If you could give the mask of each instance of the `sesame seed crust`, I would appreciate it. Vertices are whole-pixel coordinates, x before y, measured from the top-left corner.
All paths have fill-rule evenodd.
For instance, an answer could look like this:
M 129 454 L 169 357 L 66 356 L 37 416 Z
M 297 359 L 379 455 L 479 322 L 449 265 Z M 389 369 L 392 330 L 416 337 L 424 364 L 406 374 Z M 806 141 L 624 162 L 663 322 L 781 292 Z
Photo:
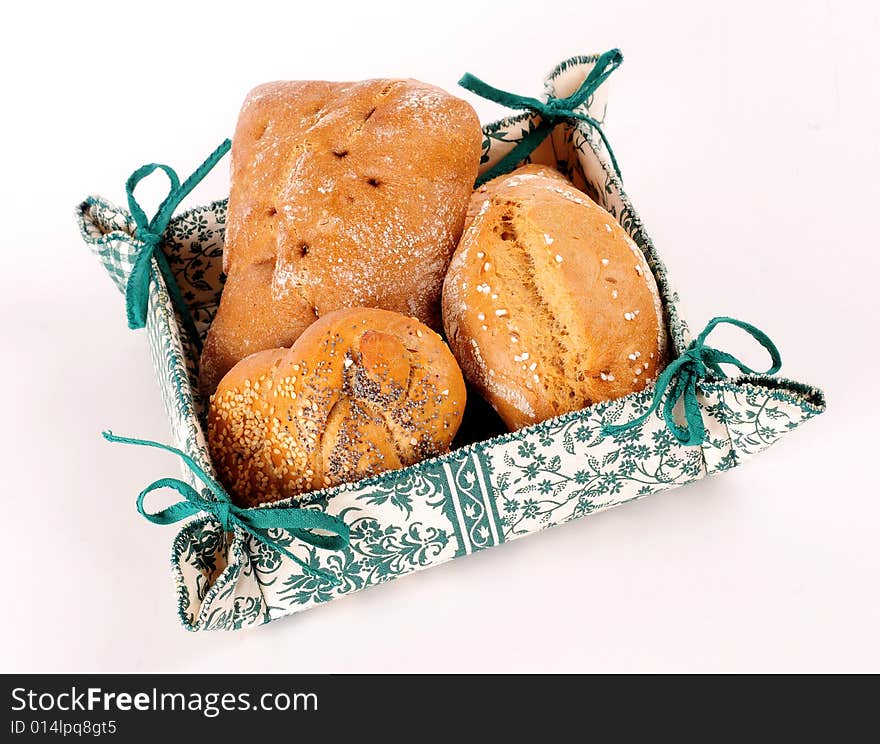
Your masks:
M 456 361 L 438 334 L 412 318 L 385 310 L 354 308 L 333 312 L 316 321 L 290 348 L 260 351 L 239 362 L 221 381 L 210 401 L 208 420 L 208 444 L 218 475 L 236 503 L 246 507 L 286 498 L 404 466 L 447 451 L 460 425 L 466 398 L 464 382 Z
M 654 380 L 666 361 L 667 331 L 657 284 L 644 256 L 615 218 L 550 167 L 532 164 L 488 182 L 473 193 L 463 236 L 450 264 L 443 290 L 443 316 L 447 339 L 467 379 L 490 402 L 511 430 L 642 389 Z M 654 360 L 647 368 L 641 356 Z

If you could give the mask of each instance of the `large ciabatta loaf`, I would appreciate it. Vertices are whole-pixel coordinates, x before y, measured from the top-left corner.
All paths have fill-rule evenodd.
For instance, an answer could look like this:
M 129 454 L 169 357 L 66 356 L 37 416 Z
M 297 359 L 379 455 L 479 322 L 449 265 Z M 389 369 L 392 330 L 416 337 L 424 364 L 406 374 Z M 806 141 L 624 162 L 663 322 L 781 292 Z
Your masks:
M 408 465 L 448 450 L 461 421 L 466 401 L 465 383 L 455 359 L 439 335 L 415 319 L 384 310 L 357 308 L 330 313 L 311 325 L 290 349 L 264 350 L 241 360 L 222 380 L 209 405 L 208 442 L 212 459 L 221 479 L 237 503 L 248 506 L 283 498 Z
M 233 140 L 231 186 L 227 217 L 224 268 L 229 278 L 202 357 L 202 386 L 208 393 L 235 362 L 256 350 L 290 345 L 312 320 L 338 308 L 358 306 L 377 307 L 409 314 L 439 329 L 439 297 L 448 262 L 460 236 L 480 156 L 482 135 L 478 118 L 469 104 L 433 86 L 412 80 L 373 80 L 354 83 L 278 82 L 260 86 L 246 96 Z
M 661 302 L 655 280 L 643 254 L 611 215 L 557 173 L 541 166 L 526 166 L 511 174 L 493 180 L 474 193 L 466 230 L 450 265 L 443 292 L 443 319 L 449 343 L 466 376 L 498 412 L 511 430 L 605 400 L 613 399 L 644 388 L 665 365 L 667 340 Z

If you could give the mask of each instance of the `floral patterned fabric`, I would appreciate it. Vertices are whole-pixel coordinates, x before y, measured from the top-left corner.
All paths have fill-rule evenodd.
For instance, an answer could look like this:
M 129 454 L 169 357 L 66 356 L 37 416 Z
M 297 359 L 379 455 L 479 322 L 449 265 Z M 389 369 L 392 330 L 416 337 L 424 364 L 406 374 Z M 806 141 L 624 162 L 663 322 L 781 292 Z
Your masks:
M 186 629 L 235 629 L 259 625 L 365 588 L 580 517 L 727 470 L 774 443 L 782 435 L 825 409 L 824 395 L 818 389 L 782 378 L 756 375 L 700 383 L 697 391 L 707 434 L 701 446 L 683 447 L 667 429 L 659 412 L 639 427 L 604 436 L 602 424 L 626 422 L 647 410 L 653 389 L 568 414 L 513 433 L 476 443 L 402 470 L 307 495 L 302 502 L 343 518 L 351 529 L 351 545 L 340 551 L 320 550 L 297 542 L 284 532 L 273 535 L 295 555 L 337 577 L 337 584 L 309 572 L 241 530 L 227 534 L 212 516 L 197 517 L 181 528 L 172 548 L 172 566 L 178 589 L 178 612 Z M 662 262 L 607 159 L 600 140 L 587 125 L 559 125 L 530 159 L 557 167 L 610 212 L 643 250 L 660 288 L 674 353 L 681 354 L 691 340 Z M 198 354 L 180 326 L 164 284 L 154 264 L 147 327 L 148 338 L 175 444 L 186 451 L 209 473 L 214 473 L 204 439 L 205 408 L 196 387 Z M 205 333 L 217 307 L 224 279 L 221 269 L 226 200 L 180 214 L 168 227 L 164 249 L 200 332 Z M 78 216 L 82 235 L 122 291 L 139 246 L 129 214 L 93 196 L 79 205 Z M 486 126 L 482 168 L 498 161 L 535 123 L 527 113 Z M 584 79 L 596 57 L 577 57 L 560 64 L 545 81 L 548 94 L 567 96 Z M 584 107 L 596 120 L 605 121 L 604 86 Z M 188 480 L 200 490 L 203 486 L 187 471 Z

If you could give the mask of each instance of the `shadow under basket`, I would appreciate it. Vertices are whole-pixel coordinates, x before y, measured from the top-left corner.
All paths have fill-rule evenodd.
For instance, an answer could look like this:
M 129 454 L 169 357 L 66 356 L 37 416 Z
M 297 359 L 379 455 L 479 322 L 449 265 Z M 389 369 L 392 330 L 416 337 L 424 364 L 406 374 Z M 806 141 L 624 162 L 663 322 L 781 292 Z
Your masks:
M 336 550 L 318 549 L 281 530 L 272 531 L 272 539 L 317 572 L 308 569 L 238 526 L 228 533 L 212 514 L 197 516 L 182 527 L 173 543 L 172 566 L 177 585 L 179 618 L 189 630 L 232 629 L 255 626 L 443 562 L 657 492 L 668 490 L 738 465 L 826 408 L 821 390 L 773 375 L 745 375 L 697 381 L 696 392 L 705 432 L 702 444 L 687 447 L 672 434 L 658 409 L 641 425 L 611 435 L 602 428 L 609 423 L 625 423 L 649 410 L 654 387 L 507 434 L 473 442 L 481 433 L 466 426 L 461 435 L 471 443 L 407 468 L 305 495 L 298 504 L 340 517 L 350 528 L 349 546 Z M 571 120 L 557 125 L 529 159 L 557 168 L 609 212 L 640 247 L 654 273 L 660 291 L 674 359 L 685 353 L 692 342 L 663 264 L 609 161 L 607 151 L 591 124 Z M 175 444 L 211 475 L 215 475 L 206 447 L 204 432 L 205 407 L 197 391 L 198 351 L 182 327 L 154 258 L 145 328 Z M 202 338 L 218 305 L 223 282 L 221 267 L 227 200 L 187 211 L 170 221 L 162 247 Z M 82 235 L 122 291 L 143 243 L 134 237 L 137 227 L 130 213 L 92 196 L 79 205 L 78 216 Z M 535 114 L 525 113 L 484 126 L 483 172 L 499 161 L 541 121 Z M 547 94 L 561 99 L 581 84 L 598 57 L 576 57 L 560 64 L 544 81 Z M 579 109 L 601 124 L 605 114 L 604 89 L 597 90 Z M 186 467 L 186 480 L 212 500 L 203 483 Z

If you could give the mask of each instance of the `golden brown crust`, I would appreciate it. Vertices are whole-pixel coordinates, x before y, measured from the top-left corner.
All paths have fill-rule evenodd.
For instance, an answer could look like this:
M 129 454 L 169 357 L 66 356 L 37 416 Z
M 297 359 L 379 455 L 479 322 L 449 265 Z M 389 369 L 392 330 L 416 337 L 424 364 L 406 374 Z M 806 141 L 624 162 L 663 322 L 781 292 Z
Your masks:
M 556 173 L 540 172 L 544 167 L 528 166 L 488 183 L 471 198 L 474 212 L 450 265 L 443 291 L 443 315 L 448 341 L 465 375 L 490 402 L 511 430 L 644 388 L 665 365 L 666 331 L 657 285 L 642 253 L 612 216 Z
M 208 445 L 219 476 L 237 504 L 251 506 L 358 479 L 389 469 L 399 468 L 447 451 L 462 419 L 466 397 L 464 381 L 454 357 L 438 335 L 417 320 L 384 310 L 356 308 L 332 312 L 311 325 L 289 349 L 264 350 L 242 360 L 223 378 L 211 400 L 208 419 Z
M 259 350 L 290 346 L 316 318 L 313 310 L 295 294 L 287 294 L 279 298 L 273 296 L 271 290 L 273 263 L 266 262 L 244 267 L 228 276 L 221 299 L 220 307 L 205 341 L 200 364 L 200 386 L 207 396 L 214 391 L 221 378 L 239 361 Z M 265 322 L 268 312 L 275 322 Z
M 483 204 L 501 188 L 511 174 L 507 174 L 495 178 L 483 184 L 475 190 L 471 196 L 468 206 L 467 215 L 464 228 L 466 230 L 483 207 Z M 561 173 L 546 165 L 530 163 L 522 166 L 514 172 L 519 175 L 533 175 L 540 176 L 554 180 L 571 187 L 571 184 Z
M 262 349 L 285 345 L 302 330 L 300 321 L 310 313 L 318 317 L 342 307 L 380 307 L 414 316 L 439 329 L 439 298 L 448 261 L 460 237 L 480 154 L 482 137 L 478 118 L 469 104 L 432 86 L 412 80 L 371 80 L 356 83 L 278 82 L 260 86 L 249 93 L 240 115 L 232 146 L 232 179 L 227 218 L 224 269 L 231 278 L 256 266 L 268 267 L 272 279 L 259 304 L 226 299 L 242 282 L 228 282 L 215 323 L 221 328 L 240 323 L 239 313 L 249 311 L 252 325 L 260 328 Z M 206 345 L 203 387 L 210 392 L 242 347 L 217 338 Z

